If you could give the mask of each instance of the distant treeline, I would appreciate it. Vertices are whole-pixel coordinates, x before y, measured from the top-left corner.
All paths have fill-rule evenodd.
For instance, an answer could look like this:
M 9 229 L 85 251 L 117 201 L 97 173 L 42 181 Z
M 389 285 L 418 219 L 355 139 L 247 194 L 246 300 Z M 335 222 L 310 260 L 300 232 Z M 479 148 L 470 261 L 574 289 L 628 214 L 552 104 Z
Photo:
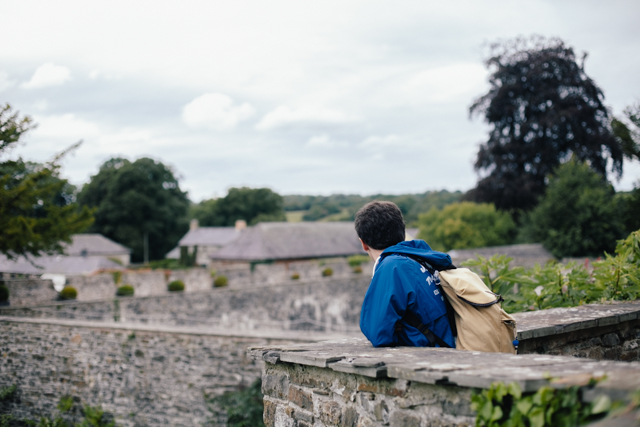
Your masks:
M 284 208 L 286 212 L 297 211 L 303 211 L 302 220 L 309 221 L 329 220 L 334 221 L 352 221 L 357 210 L 365 204 L 374 200 L 385 200 L 394 202 L 399 206 L 408 224 L 415 223 L 418 219 L 419 214 L 427 212 L 432 208 L 441 209 L 448 204 L 459 202 L 463 194 L 459 191 L 451 192 L 443 190 L 441 191 L 429 191 L 419 194 L 387 195 L 381 194 L 366 196 L 337 194 L 328 196 L 284 195 Z

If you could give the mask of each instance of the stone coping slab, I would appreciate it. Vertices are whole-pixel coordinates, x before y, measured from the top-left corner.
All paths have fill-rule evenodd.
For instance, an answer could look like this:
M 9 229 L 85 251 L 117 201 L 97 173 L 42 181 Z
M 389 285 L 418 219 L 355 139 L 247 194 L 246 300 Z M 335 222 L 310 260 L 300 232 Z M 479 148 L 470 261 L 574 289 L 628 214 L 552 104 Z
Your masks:
M 640 319 L 640 300 L 628 302 L 612 302 L 604 304 L 592 304 L 567 308 L 555 308 L 536 311 L 516 313 L 511 315 L 517 320 L 518 340 L 523 340 L 548 336 L 605 326 L 613 325 L 628 321 Z
M 500 381 L 507 383 L 517 382 L 524 392 L 532 392 L 547 384 L 562 387 L 573 385 L 585 385 L 591 377 L 606 377 L 610 379 L 597 386 L 612 392 L 621 390 L 626 393 L 640 388 L 640 362 L 626 362 L 600 361 L 570 357 L 530 354 L 518 355 L 464 351 L 450 349 L 418 347 L 392 347 L 374 348 L 365 338 L 345 338 L 310 344 L 296 344 L 281 346 L 250 347 L 248 353 L 252 358 L 274 364 L 284 362 L 317 367 L 374 378 L 402 379 L 429 384 L 453 385 L 475 388 L 489 388 L 493 382 Z
M 100 322 L 79 320 L 30 318 L 20 317 L 0 316 L 0 322 L 8 322 L 38 324 L 57 325 L 72 327 L 77 327 L 134 331 L 158 332 L 175 334 L 198 335 L 214 336 L 234 338 L 244 338 L 273 339 L 287 341 L 314 342 L 345 338 L 345 335 L 334 333 L 322 333 L 310 331 L 270 330 L 229 329 L 215 328 L 205 326 L 191 327 L 170 326 L 120 322 Z

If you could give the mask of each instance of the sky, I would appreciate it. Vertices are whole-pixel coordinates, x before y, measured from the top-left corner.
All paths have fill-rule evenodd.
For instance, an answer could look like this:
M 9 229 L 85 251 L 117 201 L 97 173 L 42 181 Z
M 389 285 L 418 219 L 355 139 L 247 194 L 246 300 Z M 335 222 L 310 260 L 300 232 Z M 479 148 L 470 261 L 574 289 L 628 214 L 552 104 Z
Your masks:
M 478 177 L 472 166 L 480 143 L 486 140 L 489 127 L 480 117 L 469 119 L 468 106 L 488 90 L 488 72 L 482 63 L 489 43 L 518 36 L 558 36 L 578 52 L 588 52 L 585 71 L 604 91 L 606 104 L 617 115 L 640 98 L 640 2 L 580 0 L 480 1 L 280 1 L 156 1 L 3 0 L 0 24 L 0 103 L 8 102 L 22 114 L 31 116 L 39 127 L 25 135 L 23 144 L 7 155 L 45 162 L 80 139 L 82 146 L 62 160 L 62 175 L 78 186 L 87 182 L 103 162 L 113 157 L 151 157 L 171 166 L 192 201 L 224 196 L 231 186 L 268 187 L 281 194 L 403 194 L 445 189 L 466 191 L 474 186 Z M 629 190 L 640 178 L 640 162 L 625 162 L 622 179 L 610 178 L 618 190 Z

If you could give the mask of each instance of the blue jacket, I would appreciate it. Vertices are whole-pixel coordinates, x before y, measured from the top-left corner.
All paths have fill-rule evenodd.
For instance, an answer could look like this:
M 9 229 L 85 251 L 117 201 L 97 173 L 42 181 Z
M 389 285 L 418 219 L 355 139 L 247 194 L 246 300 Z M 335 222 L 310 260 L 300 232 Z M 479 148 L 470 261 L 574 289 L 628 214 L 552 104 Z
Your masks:
M 361 312 L 360 327 L 364 335 L 370 340 L 374 347 L 387 346 L 434 346 L 422 333 L 401 319 L 407 310 L 415 313 L 430 330 L 455 349 L 454 340 L 446 312 L 444 297 L 435 285 L 435 278 L 420 264 L 404 255 L 411 255 L 423 258 L 437 270 L 451 266 L 451 258 L 446 254 L 432 250 L 422 239 L 402 242 L 384 250 L 375 268 L 374 275 L 365 296 Z M 398 321 L 403 326 L 398 332 L 395 327 Z

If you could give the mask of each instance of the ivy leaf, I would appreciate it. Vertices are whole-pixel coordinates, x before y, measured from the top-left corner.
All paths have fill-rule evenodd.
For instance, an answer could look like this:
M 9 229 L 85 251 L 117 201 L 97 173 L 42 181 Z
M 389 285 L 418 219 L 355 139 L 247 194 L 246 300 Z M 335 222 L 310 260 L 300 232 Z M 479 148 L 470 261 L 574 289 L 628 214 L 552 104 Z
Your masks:
M 517 402 L 516 406 L 517 408 L 522 414 L 527 415 L 529 411 L 532 407 L 533 405 L 530 399 L 524 399 Z
M 598 414 L 602 413 L 607 412 L 611 409 L 611 401 L 609 397 L 605 395 L 601 395 L 595 400 L 593 405 L 592 414 Z
M 503 414 L 503 412 L 499 405 L 493 408 L 493 413 L 492 413 L 490 421 L 496 421 L 502 418 Z
M 493 406 L 491 400 L 488 400 L 483 406 L 479 413 L 479 417 L 480 417 L 486 420 L 490 420 L 493 410 Z
M 522 394 L 521 388 L 520 387 L 517 383 L 513 382 L 514 383 L 509 384 L 508 389 L 509 394 L 513 396 L 516 399 L 520 399 Z
M 531 412 L 529 417 L 531 424 L 532 427 L 544 427 L 545 421 L 545 415 L 544 410 L 543 408 L 535 407 Z

